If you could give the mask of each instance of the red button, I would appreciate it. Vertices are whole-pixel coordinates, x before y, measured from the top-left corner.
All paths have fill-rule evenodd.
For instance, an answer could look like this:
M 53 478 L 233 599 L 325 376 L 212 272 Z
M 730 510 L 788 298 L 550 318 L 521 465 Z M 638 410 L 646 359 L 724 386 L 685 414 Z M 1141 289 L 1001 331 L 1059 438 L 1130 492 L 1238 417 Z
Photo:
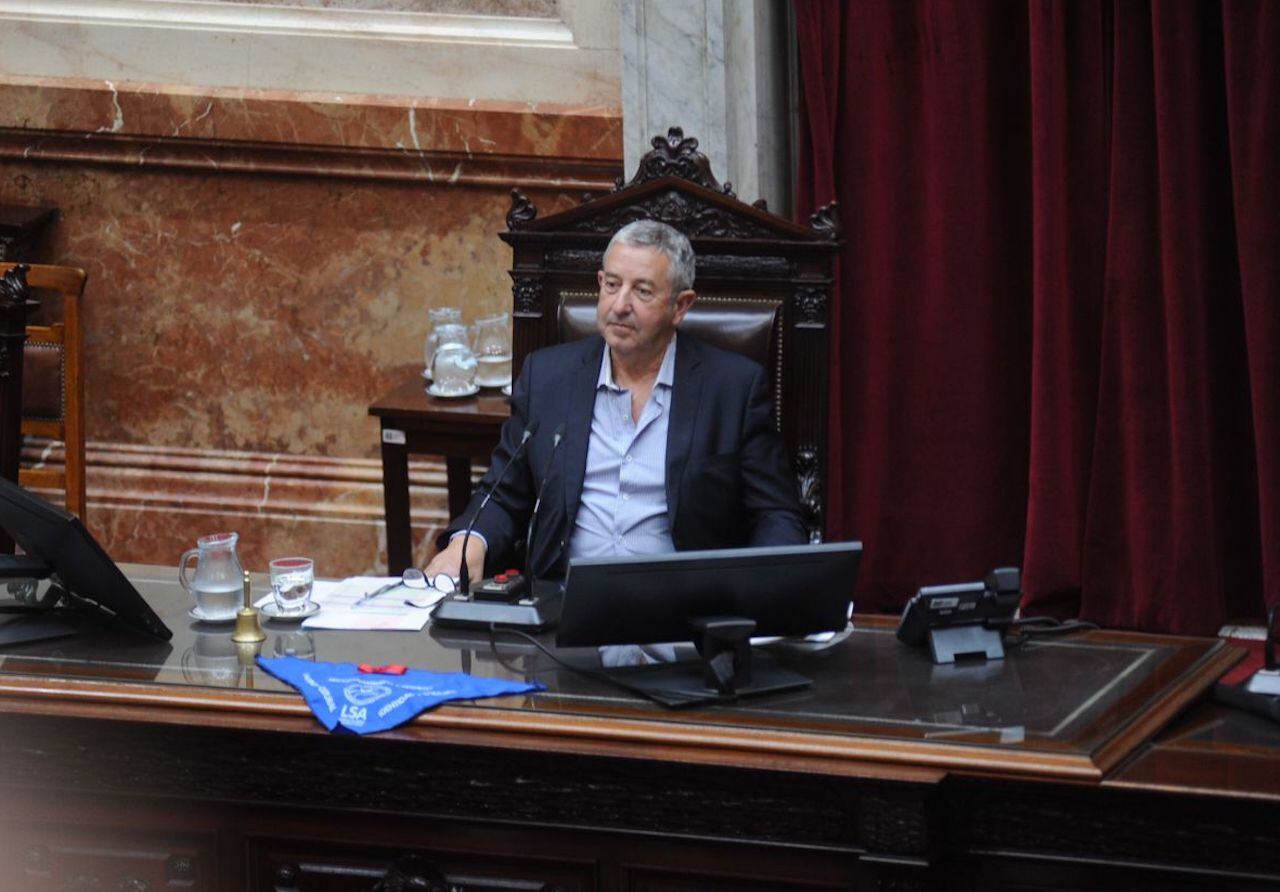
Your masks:
M 518 576 L 520 571 L 517 569 L 508 569 L 504 572 L 510 577 Z
M 497 583 L 503 584 L 508 582 L 508 576 L 504 573 L 499 573 L 493 580 Z

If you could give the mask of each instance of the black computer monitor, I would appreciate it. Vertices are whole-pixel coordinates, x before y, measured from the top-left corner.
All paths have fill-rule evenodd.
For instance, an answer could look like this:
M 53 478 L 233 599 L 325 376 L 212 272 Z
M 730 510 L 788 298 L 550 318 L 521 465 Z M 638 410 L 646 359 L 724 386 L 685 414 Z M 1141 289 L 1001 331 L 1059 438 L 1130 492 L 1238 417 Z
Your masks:
M 23 550 L 24 556 L 0 555 L 0 575 L 50 577 L 75 598 L 113 614 L 123 624 L 166 641 L 172 636 L 171 632 L 76 517 L 0 477 L 0 525 Z
M 794 688 L 808 684 L 807 678 L 778 671 L 767 662 L 751 658 L 749 640 L 753 636 L 799 637 L 814 633 L 840 631 L 847 626 L 862 548 L 861 542 L 683 552 L 625 558 L 581 558 L 570 560 L 556 645 L 566 647 L 694 641 L 705 664 L 682 679 L 672 679 L 680 670 L 647 673 L 660 693 L 677 692 L 675 705 Z M 631 677 L 623 683 L 663 702 L 669 702 L 651 691 L 638 688 Z

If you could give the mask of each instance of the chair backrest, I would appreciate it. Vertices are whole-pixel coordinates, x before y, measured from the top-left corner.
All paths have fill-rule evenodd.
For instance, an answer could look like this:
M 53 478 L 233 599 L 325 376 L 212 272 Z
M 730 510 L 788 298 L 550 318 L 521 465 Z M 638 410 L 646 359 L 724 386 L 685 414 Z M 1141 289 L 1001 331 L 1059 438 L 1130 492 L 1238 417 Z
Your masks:
M 30 489 L 62 489 L 67 509 L 84 520 L 86 504 L 83 354 L 80 304 L 86 280 L 85 271 L 71 267 L 31 264 L 25 278 L 36 298 L 43 292 L 60 295 L 60 306 L 41 306 L 40 315 L 48 317 L 43 324 L 29 324 L 24 348 L 21 434 L 28 439 L 18 481 Z M 56 443 L 61 443 L 63 458 L 60 466 L 49 461 L 56 455 Z M 0 262 L 0 275 L 15 265 Z
M 605 196 L 585 200 L 578 207 L 540 218 L 532 202 L 515 189 L 503 238 L 513 249 L 514 368 L 534 349 L 595 333 L 596 275 L 609 239 L 622 225 L 638 219 L 658 219 L 688 235 L 697 256 L 695 289 L 699 295 L 680 329 L 751 357 L 771 371 L 776 422 L 790 449 L 810 529 L 820 538 L 824 522 L 828 373 L 827 307 L 839 243 L 839 224 L 833 206 L 820 210 L 805 227 L 769 213 L 761 201 L 751 206 L 737 199 L 729 185 L 717 183 L 695 141 L 674 128 L 664 137 L 655 137 L 634 178 Z

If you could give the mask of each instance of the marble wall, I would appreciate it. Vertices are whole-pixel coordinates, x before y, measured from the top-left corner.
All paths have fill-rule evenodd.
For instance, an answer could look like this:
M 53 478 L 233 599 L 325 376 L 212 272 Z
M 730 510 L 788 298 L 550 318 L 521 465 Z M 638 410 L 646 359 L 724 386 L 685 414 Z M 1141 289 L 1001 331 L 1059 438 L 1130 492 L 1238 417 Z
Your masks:
M 342 8 L 375 11 L 410 12 L 430 12 L 454 14 L 469 14 L 484 13 L 493 15 L 535 17 L 557 17 L 557 0 L 218 0 L 218 2 L 255 5 L 292 6 L 319 8 Z
M 347 94 L 549 102 L 576 105 L 619 105 L 618 0 L 557 0 L 553 3 L 518 0 L 344 0 L 303 0 L 289 4 L 161 0 L 0 0 L 0 72 L 13 75 L 227 88 Z
M 786 217 L 791 214 L 794 190 L 792 166 L 795 98 L 793 39 L 788 2 L 781 0 L 621 0 L 619 42 L 622 59 L 622 95 L 626 168 L 633 171 L 655 135 L 665 134 L 670 126 L 681 126 L 685 135 L 697 138 L 719 181 L 731 183 L 737 195 L 748 202 L 764 199 L 772 211 Z
M 366 408 L 383 390 L 419 374 L 428 307 L 459 303 L 469 318 L 510 307 L 509 249 L 499 241 L 512 186 L 524 188 L 544 211 L 574 204 L 584 191 L 604 191 L 621 172 L 621 116 L 616 106 L 432 99 L 143 85 L 103 81 L 10 77 L 0 80 L 0 202 L 58 206 L 62 215 L 40 252 L 49 261 L 83 267 L 90 275 L 84 303 L 89 454 L 89 525 L 115 559 L 169 564 L 202 533 L 229 527 L 241 531 L 246 564 L 260 570 L 270 556 L 303 551 L 318 558 L 320 572 L 337 576 L 385 566 L 378 428 Z M 444 521 L 443 466 L 426 459 L 412 466 L 415 535 L 421 540 Z

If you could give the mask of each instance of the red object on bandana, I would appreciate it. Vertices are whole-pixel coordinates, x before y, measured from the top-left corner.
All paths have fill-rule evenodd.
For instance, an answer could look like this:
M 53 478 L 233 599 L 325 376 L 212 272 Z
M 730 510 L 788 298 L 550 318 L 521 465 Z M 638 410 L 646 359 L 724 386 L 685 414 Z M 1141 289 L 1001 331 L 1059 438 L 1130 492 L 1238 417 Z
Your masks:
M 359 672 L 363 673 L 372 674 L 403 675 L 407 672 L 407 667 L 403 665 L 393 664 L 382 666 L 375 666 L 366 663 L 362 663 L 357 666 Z

